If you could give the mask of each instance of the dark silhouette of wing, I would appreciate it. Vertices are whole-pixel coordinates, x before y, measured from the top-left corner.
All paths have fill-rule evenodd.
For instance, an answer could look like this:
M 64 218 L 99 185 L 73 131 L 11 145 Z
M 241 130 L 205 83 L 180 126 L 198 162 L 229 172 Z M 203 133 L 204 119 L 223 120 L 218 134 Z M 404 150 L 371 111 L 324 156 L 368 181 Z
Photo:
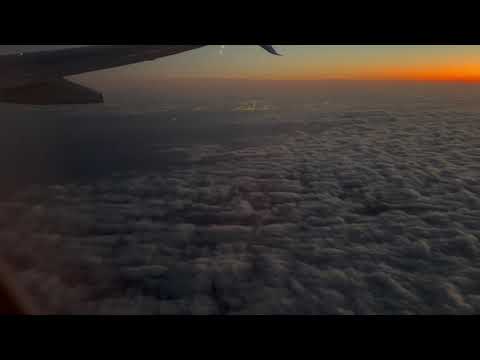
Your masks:
M 91 89 L 61 79 L 69 76 L 128 65 L 157 59 L 197 49 L 207 45 L 99 45 L 57 50 L 0 56 L 0 101 L 27 104 L 73 104 L 103 102 L 103 96 Z M 269 45 L 261 45 L 264 49 L 273 54 L 277 54 L 273 47 Z

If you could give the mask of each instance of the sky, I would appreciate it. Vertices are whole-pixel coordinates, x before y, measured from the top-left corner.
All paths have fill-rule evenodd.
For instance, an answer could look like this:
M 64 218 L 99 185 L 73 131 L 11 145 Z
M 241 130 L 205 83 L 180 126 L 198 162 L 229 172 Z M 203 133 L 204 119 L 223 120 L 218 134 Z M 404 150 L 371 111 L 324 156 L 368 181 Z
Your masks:
M 283 57 L 276 58 L 268 54 L 258 47 L 251 45 L 214 45 L 169 58 L 120 69 L 117 74 L 128 77 L 134 74 L 139 79 L 145 77 L 149 79 L 162 78 L 235 78 L 289 80 L 322 80 L 326 79 L 359 80 L 416 80 L 439 81 L 467 81 L 480 82 L 480 46 L 467 45 L 433 46 L 421 45 L 354 45 L 350 46 L 294 45 L 275 45 Z M 61 47 L 71 47 L 76 45 L 0 45 L 0 54 L 18 51 L 42 50 Z

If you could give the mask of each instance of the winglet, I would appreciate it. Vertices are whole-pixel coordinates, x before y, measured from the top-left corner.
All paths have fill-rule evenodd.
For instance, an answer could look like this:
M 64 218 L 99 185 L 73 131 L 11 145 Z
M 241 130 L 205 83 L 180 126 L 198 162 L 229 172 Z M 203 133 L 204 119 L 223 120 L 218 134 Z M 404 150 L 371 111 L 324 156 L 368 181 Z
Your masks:
M 281 56 L 283 56 L 277 52 L 275 48 L 271 45 L 259 45 L 268 52 L 274 55 Z

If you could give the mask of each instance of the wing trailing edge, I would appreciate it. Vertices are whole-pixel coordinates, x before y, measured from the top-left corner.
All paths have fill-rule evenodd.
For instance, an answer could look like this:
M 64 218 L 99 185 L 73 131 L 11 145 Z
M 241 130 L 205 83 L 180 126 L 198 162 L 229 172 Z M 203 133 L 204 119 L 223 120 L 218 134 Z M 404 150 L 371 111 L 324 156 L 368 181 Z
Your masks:
M 0 102 L 19 104 L 38 105 L 63 105 L 86 104 L 98 104 L 104 102 L 104 98 L 101 93 L 92 89 L 64 79 L 57 79 L 46 82 L 33 83 L 18 87 L 0 90 Z

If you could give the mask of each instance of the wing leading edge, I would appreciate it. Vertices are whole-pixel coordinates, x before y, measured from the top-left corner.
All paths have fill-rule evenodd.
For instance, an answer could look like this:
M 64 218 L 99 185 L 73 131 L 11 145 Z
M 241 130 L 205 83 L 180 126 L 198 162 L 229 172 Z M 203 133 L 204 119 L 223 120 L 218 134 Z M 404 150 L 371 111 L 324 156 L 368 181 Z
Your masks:
M 118 67 L 157 59 L 197 49 L 207 45 L 99 45 L 59 50 L 0 56 L 0 102 L 23 104 L 40 104 L 44 105 L 67 104 L 80 104 L 99 103 L 103 102 L 103 95 L 93 90 L 63 79 L 69 76 Z M 259 45 L 271 54 L 279 55 L 271 45 Z

